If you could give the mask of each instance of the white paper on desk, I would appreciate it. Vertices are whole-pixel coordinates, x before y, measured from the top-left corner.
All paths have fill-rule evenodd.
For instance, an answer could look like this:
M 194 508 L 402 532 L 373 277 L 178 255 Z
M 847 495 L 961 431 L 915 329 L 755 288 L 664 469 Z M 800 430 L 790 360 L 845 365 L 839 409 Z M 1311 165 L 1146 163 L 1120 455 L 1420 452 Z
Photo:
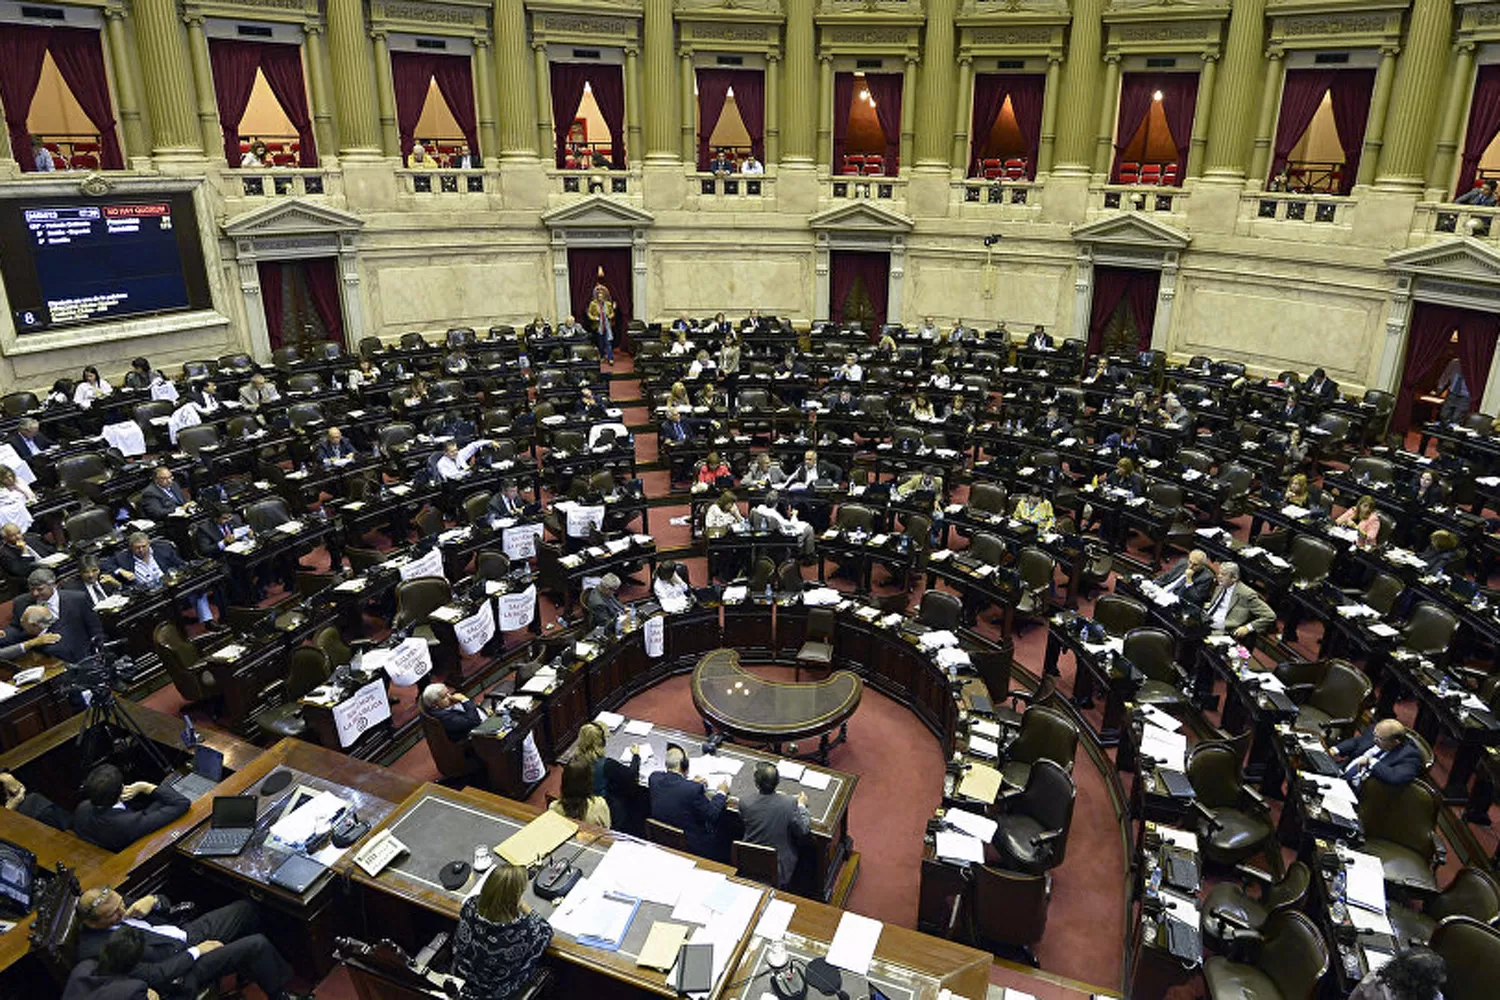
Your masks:
M 985 737 L 991 739 L 998 740 L 1000 736 L 1000 727 L 998 723 L 992 721 L 974 718 L 970 723 L 969 730 L 971 734 Z
M 965 833 L 941 830 L 935 834 L 935 852 L 937 857 L 941 859 L 982 864 L 984 860 L 983 842 Z
M 800 782 L 806 770 L 806 765 L 799 762 L 779 759 L 776 766 L 778 774 L 783 779 Z
M 677 901 L 672 911 L 672 919 L 705 925 L 712 920 L 714 911 L 708 904 L 708 900 L 720 886 L 729 882 L 724 874 L 694 868 L 683 873 Z
M 643 773 L 645 773 L 646 766 L 653 758 L 654 752 L 651 746 L 647 743 L 639 744 Z M 628 746 L 621 750 L 619 758 L 622 763 L 630 764 L 632 757 L 631 748 Z
M 606 711 L 601 711 L 596 716 L 594 720 L 610 731 L 617 729 L 625 722 L 624 717 L 617 713 Z
M 367 580 L 363 577 L 358 577 L 343 581 L 335 586 L 335 591 L 348 593 L 361 591 L 367 586 Z
M 1142 735 L 1138 750 L 1139 754 L 1161 762 L 1161 766 L 1180 771 L 1185 769 L 1186 743 L 1186 736 L 1148 724 L 1143 726 Z
M 642 720 L 629 720 L 624 725 L 624 732 L 631 735 L 644 736 L 649 734 L 654 726 L 651 722 Z
M 94 606 L 96 611 L 112 611 L 129 606 L 130 600 L 127 596 L 117 593 L 106 598 L 98 603 Z
M 18 693 L 18 688 L 8 683 L 0 682 L 0 702 L 8 699 Z
M 601 891 L 615 891 L 670 906 L 676 905 L 686 872 L 694 870 L 694 859 L 670 853 L 650 845 L 621 841 L 612 845 L 595 869 L 593 879 Z
M 268 837 L 273 843 L 295 849 L 299 848 L 311 839 L 320 825 L 330 822 L 335 814 L 348 803 L 330 791 L 321 791 L 271 826 Z
M 529 679 L 521 688 L 523 693 L 536 694 L 543 694 L 557 679 L 555 671 L 545 670 L 540 670 Z
M 1350 906 L 1346 908 L 1351 922 L 1357 930 L 1373 932 L 1390 936 L 1394 936 L 1394 931 L 1388 916 L 1385 911 L 1377 912 L 1358 906 Z
M 999 747 L 997 742 L 977 735 L 971 735 L 968 744 L 969 751 L 978 756 L 996 759 L 999 755 Z
M 831 785 L 832 776 L 824 772 L 820 772 L 806 768 L 798 782 L 806 788 L 817 790 L 825 790 Z
M 1158 826 L 1157 831 L 1165 843 L 1185 849 L 1194 853 L 1198 853 L 1198 838 L 1194 832 L 1165 826 Z
M 826 956 L 826 960 L 832 965 L 863 976 L 867 974 L 883 929 L 882 922 L 850 912 L 844 911 Z
M 1384 638 L 1390 638 L 1399 635 L 1399 631 L 1393 627 L 1383 622 L 1378 622 L 1370 625 L 1370 631 L 1377 636 Z
M 1155 727 L 1171 732 L 1176 732 L 1181 729 L 1182 723 L 1167 713 L 1153 705 L 1144 705 L 1141 710 L 1145 720 Z
M 950 808 L 945 812 L 943 819 L 968 835 L 983 841 L 990 841 L 998 828 L 997 821 L 976 813 L 957 808 Z
M 771 941 L 779 940 L 783 938 L 791 920 L 795 914 L 796 906 L 792 901 L 784 899 L 775 899 L 768 902 L 754 930 L 753 935 Z
M 1350 850 L 1339 850 L 1344 863 L 1346 878 L 1346 899 L 1351 909 L 1360 908 L 1383 914 L 1387 911 L 1383 864 L 1378 857 L 1362 852 Z

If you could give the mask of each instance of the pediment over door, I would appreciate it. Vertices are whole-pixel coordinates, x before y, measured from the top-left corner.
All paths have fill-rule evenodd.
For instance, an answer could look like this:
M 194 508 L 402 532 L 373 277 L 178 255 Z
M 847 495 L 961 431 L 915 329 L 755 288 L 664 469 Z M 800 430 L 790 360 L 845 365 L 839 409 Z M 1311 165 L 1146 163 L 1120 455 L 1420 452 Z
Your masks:
M 361 229 L 365 223 L 359 216 L 333 208 L 296 199 L 289 199 L 255 209 L 230 219 L 223 224 L 224 233 L 232 238 L 290 235 L 304 235 L 314 233 L 353 233 Z
M 1153 248 L 1163 252 L 1180 251 L 1190 243 L 1190 236 L 1178 229 L 1155 220 L 1149 216 L 1133 212 L 1122 213 L 1077 227 L 1072 230 L 1073 239 L 1077 242 Z
M 633 229 L 650 226 L 654 223 L 654 216 L 650 213 L 601 195 L 595 195 L 548 211 L 541 215 L 541 222 L 550 229 Z
M 1395 252 L 1386 258 L 1387 267 L 1395 271 L 1450 281 L 1461 281 L 1500 286 L 1500 253 L 1482 241 L 1469 237 L 1456 237 L 1444 242 Z
M 913 220 L 909 217 L 867 201 L 857 201 L 851 204 L 830 208 L 812 215 L 808 220 L 809 227 L 815 231 L 835 231 L 851 233 L 877 233 L 885 235 L 908 234 L 913 228 Z

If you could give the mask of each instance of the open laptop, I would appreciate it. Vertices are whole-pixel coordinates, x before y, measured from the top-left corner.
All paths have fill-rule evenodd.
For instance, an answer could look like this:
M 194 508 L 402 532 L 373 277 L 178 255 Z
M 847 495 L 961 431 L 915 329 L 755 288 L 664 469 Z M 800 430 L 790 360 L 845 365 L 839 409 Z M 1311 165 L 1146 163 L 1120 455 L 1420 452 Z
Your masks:
M 200 856 L 227 857 L 237 856 L 245 849 L 255 829 L 257 810 L 257 797 L 253 795 L 236 796 L 214 796 L 210 830 L 203 836 L 194 850 L 194 854 Z
M 193 746 L 194 760 L 193 770 L 172 779 L 170 783 L 174 789 L 192 801 L 210 793 L 223 776 L 223 754 L 214 748 L 200 743 Z

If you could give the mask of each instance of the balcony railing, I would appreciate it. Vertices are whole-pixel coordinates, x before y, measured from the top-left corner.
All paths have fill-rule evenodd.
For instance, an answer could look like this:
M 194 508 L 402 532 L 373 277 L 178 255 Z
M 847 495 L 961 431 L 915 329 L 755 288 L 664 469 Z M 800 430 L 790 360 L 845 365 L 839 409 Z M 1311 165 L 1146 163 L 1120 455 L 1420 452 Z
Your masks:
M 1034 181 L 970 178 L 963 181 L 955 182 L 952 186 L 958 200 L 965 205 L 1007 205 L 1022 206 L 1034 203 L 1036 193 L 1041 190 L 1041 186 Z
M 1241 200 L 1240 219 L 1295 223 L 1313 226 L 1326 225 L 1333 226 L 1349 224 L 1349 216 L 1357 204 L 1353 198 L 1332 195 L 1271 192 L 1260 192 L 1243 196 Z
M 225 197 L 252 198 L 297 197 L 327 194 L 328 173 L 320 168 L 294 168 L 275 167 L 271 168 L 236 168 L 225 173 Z
M 839 176 L 831 178 L 829 191 L 834 200 L 868 199 L 881 201 L 904 200 L 906 179 L 896 177 L 873 176 Z
M 750 174 L 716 175 L 700 171 L 694 177 L 701 205 L 713 201 L 739 202 L 770 197 L 774 194 L 773 178 L 765 174 Z
M 1091 201 L 1098 208 L 1106 211 L 1131 210 L 1159 214 L 1183 214 L 1186 210 L 1188 194 L 1179 188 L 1150 185 L 1135 185 L 1109 184 L 1093 188 Z
M 1413 241 L 1422 242 L 1459 236 L 1465 236 L 1488 241 L 1500 240 L 1500 207 L 1493 207 L 1426 202 L 1417 204 L 1413 220 Z
M 396 173 L 402 193 L 414 195 L 441 194 L 484 194 L 486 190 L 486 178 L 484 169 L 461 170 L 445 169 L 398 169 Z

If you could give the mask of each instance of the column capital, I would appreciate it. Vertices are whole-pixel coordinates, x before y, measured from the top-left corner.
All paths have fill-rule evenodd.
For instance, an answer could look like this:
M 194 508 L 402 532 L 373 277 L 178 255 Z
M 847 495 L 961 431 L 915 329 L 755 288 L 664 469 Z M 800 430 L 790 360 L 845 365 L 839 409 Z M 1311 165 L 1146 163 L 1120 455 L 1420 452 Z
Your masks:
M 1467 56 L 1471 56 L 1477 51 L 1477 43 L 1469 38 L 1455 42 L 1454 49 L 1455 54 L 1459 54 Z
M 183 22 L 188 25 L 200 28 L 204 25 L 206 16 L 202 10 L 195 6 L 188 6 L 183 9 L 181 17 Z
M 1109 65 L 1117 65 L 1123 61 L 1123 55 L 1119 52 L 1107 52 L 1103 58 L 1104 62 Z
M 915 52 L 908 52 L 904 58 L 905 63 L 908 68 L 913 67 L 920 64 L 921 58 L 920 54 Z
M 1390 42 L 1379 47 L 1379 52 L 1382 58 L 1388 58 L 1393 59 L 1399 56 L 1402 48 L 1400 44 L 1396 42 Z
M 537 53 L 544 53 L 547 47 L 547 42 L 540 40 L 533 40 L 530 44 L 532 49 Z
M 967 66 L 971 66 L 974 61 L 974 57 L 972 53 L 962 53 L 957 58 L 957 63 L 962 67 Z
M 322 35 L 326 29 L 321 21 L 311 21 L 311 20 L 301 25 L 305 35 L 312 37 Z
M 1047 53 L 1046 58 L 1049 65 L 1060 66 L 1065 62 L 1065 58 L 1061 52 L 1051 51 Z
M 123 4 L 112 4 L 105 7 L 102 13 L 107 20 L 120 21 L 122 22 L 128 18 L 128 12 Z
M 492 44 L 487 32 L 484 34 L 477 34 L 472 38 L 473 43 L 477 49 L 487 49 Z
M 1221 56 L 1221 52 L 1216 51 L 1206 51 L 1202 53 L 1202 58 L 1205 63 L 1214 63 L 1220 60 Z
M 765 53 L 765 58 L 768 63 L 775 63 L 781 61 L 781 54 L 779 50 L 770 50 Z
M 829 65 L 834 61 L 834 57 L 831 53 L 823 52 L 818 55 L 818 61 L 822 64 Z
M 386 42 L 388 35 L 388 29 L 382 25 L 377 27 L 371 27 L 368 32 L 370 38 L 378 42 Z
M 1286 55 L 1285 49 L 1279 46 L 1270 46 L 1264 51 L 1265 58 L 1269 61 L 1279 61 L 1284 59 Z

